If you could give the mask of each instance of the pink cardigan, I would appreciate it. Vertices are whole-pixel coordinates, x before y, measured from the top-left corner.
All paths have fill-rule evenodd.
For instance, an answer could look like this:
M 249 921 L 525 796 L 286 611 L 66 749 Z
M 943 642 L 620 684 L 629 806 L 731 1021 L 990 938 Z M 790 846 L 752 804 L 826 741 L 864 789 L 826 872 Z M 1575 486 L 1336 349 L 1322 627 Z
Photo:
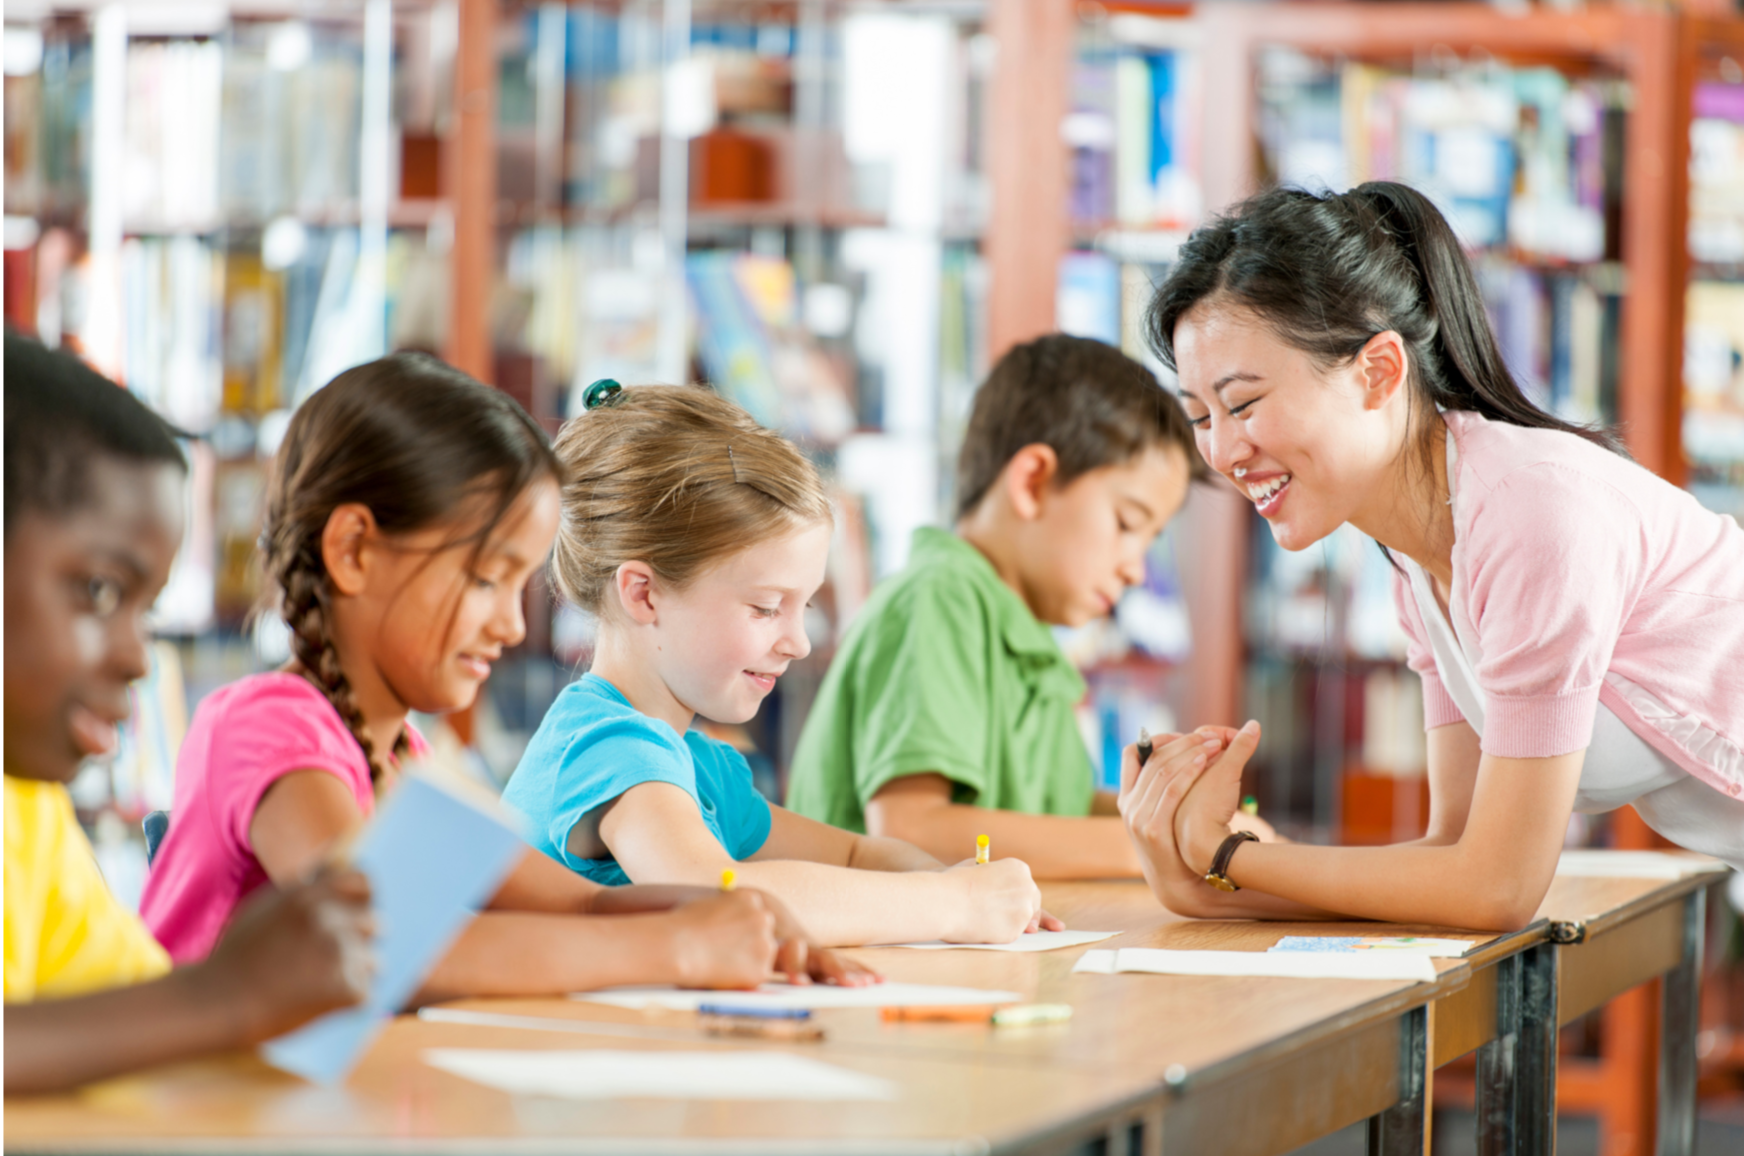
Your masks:
M 1744 530 L 1734 518 L 1710 512 L 1685 492 L 1635 464 L 1573 435 L 1491 422 L 1472 412 L 1444 414 L 1455 443 L 1452 626 L 1468 650 L 1478 653 L 1475 673 L 1486 700 L 1482 750 L 1500 757 L 1549 757 L 1589 747 L 1600 702 L 1636 734 L 1695 776 L 1734 797 L 1744 793 Z M 1442 685 L 1408 581 L 1395 575 L 1395 602 L 1409 641 L 1409 665 L 1422 679 L 1427 729 L 1459 722 L 1463 716 Z

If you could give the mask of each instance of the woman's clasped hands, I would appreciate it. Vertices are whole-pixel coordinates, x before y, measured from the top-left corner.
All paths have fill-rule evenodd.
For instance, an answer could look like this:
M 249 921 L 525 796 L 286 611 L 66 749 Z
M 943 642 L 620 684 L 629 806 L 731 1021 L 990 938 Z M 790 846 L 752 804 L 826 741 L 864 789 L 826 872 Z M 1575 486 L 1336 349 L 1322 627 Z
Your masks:
M 1250 721 L 1240 729 L 1205 725 L 1187 734 L 1155 736 L 1150 759 L 1140 767 L 1136 744 L 1124 750 L 1118 810 L 1139 852 L 1145 877 L 1157 899 L 1177 914 L 1196 917 L 1213 917 L 1237 914 L 1225 895 L 1203 880 L 1220 843 L 1234 830 L 1251 830 L 1264 842 L 1277 838 L 1265 822 L 1240 810 L 1242 771 L 1256 750 L 1260 736 L 1259 723 Z

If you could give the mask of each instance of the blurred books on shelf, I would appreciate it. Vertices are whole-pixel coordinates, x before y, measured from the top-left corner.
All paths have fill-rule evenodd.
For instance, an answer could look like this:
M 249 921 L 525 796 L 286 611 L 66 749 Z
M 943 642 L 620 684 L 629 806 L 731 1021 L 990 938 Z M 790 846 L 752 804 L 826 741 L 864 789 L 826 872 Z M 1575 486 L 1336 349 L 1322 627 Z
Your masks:
M 1685 299 L 1682 441 L 1690 491 L 1711 508 L 1744 519 L 1744 83 L 1713 81 L 1695 86 L 1690 134 L 1690 214 L 1687 243 L 1695 271 Z

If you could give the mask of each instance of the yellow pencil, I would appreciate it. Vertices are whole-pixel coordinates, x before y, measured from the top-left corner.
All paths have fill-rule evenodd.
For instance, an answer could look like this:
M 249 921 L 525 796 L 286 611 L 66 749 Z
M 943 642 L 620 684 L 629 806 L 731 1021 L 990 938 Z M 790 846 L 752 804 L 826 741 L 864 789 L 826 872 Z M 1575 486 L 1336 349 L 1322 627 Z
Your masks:
M 987 834 L 979 834 L 976 840 L 976 856 L 975 860 L 978 865 L 984 865 L 990 862 L 990 840 Z
M 734 890 L 736 883 L 736 872 L 731 868 L 722 870 L 720 890 L 724 892 L 730 892 Z

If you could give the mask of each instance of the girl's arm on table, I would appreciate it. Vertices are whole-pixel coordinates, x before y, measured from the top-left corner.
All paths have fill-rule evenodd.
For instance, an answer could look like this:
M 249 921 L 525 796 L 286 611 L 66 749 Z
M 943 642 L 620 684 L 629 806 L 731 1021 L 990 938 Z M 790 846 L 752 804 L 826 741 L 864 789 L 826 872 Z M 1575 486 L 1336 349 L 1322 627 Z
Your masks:
M 577 919 L 577 909 L 487 910 L 471 921 L 426 978 L 415 1004 L 462 996 L 557 994 L 625 983 L 670 983 L 701 987 L 751 987 L 768 976 L 777 954 L 775 916 L 758 895 L 714 896 L 667 913 Z M 257 858 L 272 881 L 280 886 L 303 877 L 340 841 L 361 827 L 364 819 L 348 789 L 336 776 L 321 770 L 297 771 L 278 779 L 263 796 L 251 820 L 250 839 Z M 543 888 L 546 900 L 564 892 L 577 897 L 602 888 L 584 879 L 577 885 L 554 879 L 549 869 L 562 867 L 530 851 L 545 863 L 524 859 L 513 877 L 522 895 Z
M 1156 834 L 1163 815 L 1171 813 L 1176 866 L 1158 870 L 1165 903 L 1187 915 L 1282 917 L 1271 908 L 1281 901 L 1303 912 L 1339 913 L 1351 917 L 1497 930 L 1518 929 L 1531 921 L 1551 883 L 1579 779 L 1584 750 L 1549 758 L 1509 759 L 1482 754 L 1470 726 L 1459 724 L 1430 732 L 1431 825 L 1423 840 L 1386 847 L 1343 848 L 1285 844 L 1242 845 L 1232 859 L 1228 877 L 1245 890 L 1227 895 L 1199 881 L 1196 888 L 1184 886 L 1186 877 L 1202 875 L 1229 830 L 1242 767 L 1257 745 L 1258 730 L 1240 735 L 1221 756 L 1204 765 L 1176 758 L 1135 781 L 1128 808 L 1144 829 L 1134 837 L 1163 851 Z
M 833 836 L 811 829 L 818 826 L 775 807 L 769 840 L 749 861 L 735 862 L 705 824 L 691 795 L 668 783 L 645 782 L 627 790 L 612 803 L 600 823 L 600 835 L 631 880 L 717 885 L 723 870 L 733 868 L 740 883 L 767 890 L 788 905 L 820 945 L 839 946 L 945 939 L 962 942 L 1010 942 L 1028 928 L 1039 916 L 1039 894 L 1024 865 L 1013 861 L 938 870 L 936 861 L 926 859 L 933 869 L 901 871 L 850 869 L 853 836 L 843 831 Z M 775 856 L 822 848 L 832 861 L 816 862 Z

